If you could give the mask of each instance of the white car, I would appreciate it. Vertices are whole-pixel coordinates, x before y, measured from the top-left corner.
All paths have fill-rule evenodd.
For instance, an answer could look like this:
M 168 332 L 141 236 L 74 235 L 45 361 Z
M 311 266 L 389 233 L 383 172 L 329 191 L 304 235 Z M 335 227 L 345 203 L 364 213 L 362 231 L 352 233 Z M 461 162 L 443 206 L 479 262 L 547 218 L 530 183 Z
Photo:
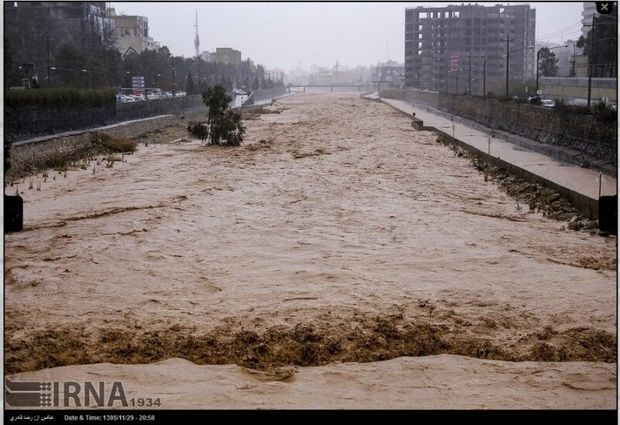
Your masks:
M 541 106 L 543 107 L 550 108 L 554 108 L 555 106 L 555 102 L 552 100 L 548 99 L 545 99 L 541 100 Z

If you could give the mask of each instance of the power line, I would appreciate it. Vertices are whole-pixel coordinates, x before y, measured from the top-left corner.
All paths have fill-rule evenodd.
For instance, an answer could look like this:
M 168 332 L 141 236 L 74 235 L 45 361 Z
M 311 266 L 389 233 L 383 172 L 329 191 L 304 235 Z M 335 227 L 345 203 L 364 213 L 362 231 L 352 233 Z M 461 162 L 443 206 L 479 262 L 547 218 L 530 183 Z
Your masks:
M 574 27 L 581 27 L 582 24 L 580 20 L 579 22 L 571 24 L 565 27 L 555 31 L 545 34 L 540 35 L 539 37 L 542 38 L 546 38 L 550 36 L 558 35 L 571 29 Z
M 576 29 L 569 32 L 567 32 L 560 34 L 562 37 L 563 38 L 569 35 L 575 35 L 580 33 L 581 29 Z M 550 37 L 538 38 L 537 37 L 536 41 L 547 41 L 552 40 L 557 38 L 557 36 L 548 36 Z

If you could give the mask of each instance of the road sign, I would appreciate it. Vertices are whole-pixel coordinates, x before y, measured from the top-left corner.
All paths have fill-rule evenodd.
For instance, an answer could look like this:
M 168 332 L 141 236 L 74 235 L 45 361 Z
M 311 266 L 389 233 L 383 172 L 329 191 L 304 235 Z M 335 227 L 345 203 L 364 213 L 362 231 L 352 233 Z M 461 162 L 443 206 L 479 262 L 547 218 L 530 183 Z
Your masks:
M 132 79 L 132 88 L 140 88 L 144 89 L 145 87 L 145 77 L 143 76 L 133 76 Z

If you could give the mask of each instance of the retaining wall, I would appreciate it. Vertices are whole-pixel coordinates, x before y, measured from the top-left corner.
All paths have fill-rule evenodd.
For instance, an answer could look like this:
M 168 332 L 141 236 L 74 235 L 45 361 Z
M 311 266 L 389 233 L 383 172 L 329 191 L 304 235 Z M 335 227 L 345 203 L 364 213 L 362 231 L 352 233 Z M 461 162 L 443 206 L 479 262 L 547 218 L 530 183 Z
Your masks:
M 588 157 L 572 158 L 571 162 L 581 161 L 580 165 L 589 159 L 599 161 L 606 171 L 617 169 L 617 127 L 615 123 L 603 122 L 590 115 L 581 115 L 563 112 L 522 103 L 510 102 L 493 99 L 408 89 L 385 89 L 380 96 L 404 100 L 411 104 L 429 106 L 451 114 L 465 118 L 490 128 L 518 135 L 537 142 L 572 149 Z M 557 153 L 549 152 L 552 156 L 557 157 Z M 558 159 L 571 159 L 566 156 Z
M 99 127 L 114 123 L 168 114 L 175 115 L 190 113 L 206 112 L 206 108 L 200 95 L 195 95 L 176 98 L 161 99 L 121 104 L 110 103 L 101 107 L 64 108 L 43 106 L 23 107 L 17 109 L 5 108 L 5 137 L 10 143 L 43 135 L 54 135 L 55 133 Z
M 116 114 L 115 104 L 113 102 L 99 107 L 61 107 L 39 106 L 25 106 L 17 108 L 10 108 L 5 105 L 4 126 L 5 138 L 10 142 L 27 139 L 39 135 L 80 129 L 90 127 L 104 125 L 115 120 Z

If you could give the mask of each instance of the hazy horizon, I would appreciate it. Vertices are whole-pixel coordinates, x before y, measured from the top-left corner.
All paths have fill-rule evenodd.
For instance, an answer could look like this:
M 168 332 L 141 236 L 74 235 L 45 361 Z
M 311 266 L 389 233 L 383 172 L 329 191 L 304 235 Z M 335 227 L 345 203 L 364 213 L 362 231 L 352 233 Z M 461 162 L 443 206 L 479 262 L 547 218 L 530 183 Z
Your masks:
M 404 31 L 405 9 L 420 6 L 442 6 L 455 3 L 442 2 L 374 3 L 214 3 L 134 3 L 112 2 L 117 13 L 146 16 L 149 20 L 149 35 L 170 49 L 174 55 L 194 57 L 194 23 L 197 10 L 201 51 L 213 51 L 217 47 L 230 47 L 241 50 L 243 59 L 248 58 L 269 68 L 279 68 L 290 70 L 300 67 L 307 70 L 313 65 L 331 67 L 338 61 L 341 66 L 371 65 L 388 59 L 403 62 L 404 58 Z M 580 35 L 582 2 L 568 2 L 556 3 L 528 3 L 537 10 L 536 40 L 559 43 L 569 39 L 576 39 Z M 478 2 L 483 5 L 493 5 L 499 2 Z M 529 4 L 525 2 L 512 2 L 509 4 Z

